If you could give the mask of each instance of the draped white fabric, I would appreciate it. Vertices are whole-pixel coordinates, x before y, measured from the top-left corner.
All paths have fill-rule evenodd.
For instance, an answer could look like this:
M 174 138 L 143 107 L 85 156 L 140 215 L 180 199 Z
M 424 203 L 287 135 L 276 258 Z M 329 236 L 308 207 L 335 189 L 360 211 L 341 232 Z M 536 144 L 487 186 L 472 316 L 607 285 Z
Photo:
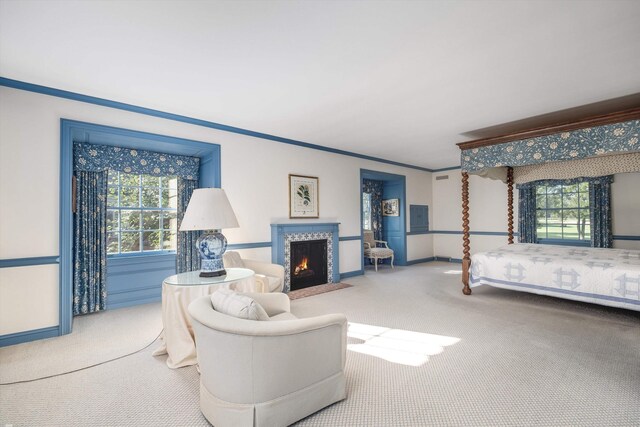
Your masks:
M 514 183 L 519 184 L 533 181 L 551 179 L 571 179 L 581 177 L 596 177 L 621 173 L 636 172 L 640 171 L 640 152 L 635 153 L 601 156 L 575 160 L 559 162 L 555 162 L 517 167 L 514 168 Z

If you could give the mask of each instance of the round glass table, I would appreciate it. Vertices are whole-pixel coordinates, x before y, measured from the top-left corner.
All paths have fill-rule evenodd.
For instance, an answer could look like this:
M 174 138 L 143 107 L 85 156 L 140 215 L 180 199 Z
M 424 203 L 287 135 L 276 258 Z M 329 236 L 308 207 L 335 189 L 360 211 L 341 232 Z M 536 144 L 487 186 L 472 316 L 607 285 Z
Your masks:
M 255 274 L 253 270 L 242 268 L 226 268 L 226 276 L 212 277 L 199 277 L 199 271 L 183 273 L 170 276 L 163 281 L 162 290 L 162 318 L 164 330 L 161 335 L 162 345 L 152 354 L 156 356 L 168 354 L 166 365 L 172 369 L 197 364 L 197 358 L 196 347 L 191 318 L 188 312 L 188 306 L 195 299 L 212 294 L 216 290 L 225 288 L 241 292 L 263 292 L 262 283 L 255 280 Z

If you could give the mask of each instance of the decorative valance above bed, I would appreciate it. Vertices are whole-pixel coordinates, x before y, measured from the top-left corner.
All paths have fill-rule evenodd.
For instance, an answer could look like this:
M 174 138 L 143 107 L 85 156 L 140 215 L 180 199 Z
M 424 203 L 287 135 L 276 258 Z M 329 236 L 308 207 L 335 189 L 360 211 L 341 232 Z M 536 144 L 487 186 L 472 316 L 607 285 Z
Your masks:
M 640 152 L 640 120 L 633 120 L 625 122 L 609 124 L 514 141 L 468 149 L 461 152 L 461 171 L 476 174 L 483 174 L 488 169 L 492 168 L 509 166 L 513 167 L 587 158 L 617 153 Z

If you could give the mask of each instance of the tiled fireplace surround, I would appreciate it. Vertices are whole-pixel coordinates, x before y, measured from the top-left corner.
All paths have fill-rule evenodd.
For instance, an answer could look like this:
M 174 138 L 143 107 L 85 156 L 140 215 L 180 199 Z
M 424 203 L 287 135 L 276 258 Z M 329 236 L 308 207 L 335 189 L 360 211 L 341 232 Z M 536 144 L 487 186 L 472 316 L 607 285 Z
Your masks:
M 291 267 L 289 254 L 290 254 L 290 242 L 313 240 L 327 239 L 327 274 L 329 283 L 337 283 L 340 281 L 339 264 L 339 223 L 281 223 L 277 224 L 271 224 L 272 246 L 272 262 L 283 265 L 285 269 L 285 281 L 283 291 L 288 293 L 290 289 L 290 277 Z

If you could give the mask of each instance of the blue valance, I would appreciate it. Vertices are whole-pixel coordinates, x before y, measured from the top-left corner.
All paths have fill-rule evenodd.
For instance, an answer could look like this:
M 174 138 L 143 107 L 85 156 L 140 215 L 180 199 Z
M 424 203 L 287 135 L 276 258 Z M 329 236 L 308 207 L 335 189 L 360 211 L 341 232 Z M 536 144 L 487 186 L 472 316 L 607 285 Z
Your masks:
M 594 177 L 581 177 L 570 179 L 556 179 L 542 180 L 534 181 L 516 185 L 516 188 L 521 189 L 534 188 L 539 185 L 546 185 L 550 186 L 559 185 L 569 185 L 587 182 L 590 184 L 609 184 L 613 182 L 613 175 L 606 175 L 608 176 Z
M 128 173 L 156 176 L 176 176 L 190 180 L 198 180 L 200 158 L 168 154 L 136 149 L 132 149 L 113 146 L 74 142 L 74 170 L 96 172 L 110 169 Z
M 579 159 L 614 153 L 639 152 L 640 148 L 639 138 L 640 130 L 640 119 L 624 122 L 594 127 L 505 143 L 465 150 L 461 152 L 461 170 L 472 173 L 495 167 L 510 166 L 521 166 L 551 162 Z

